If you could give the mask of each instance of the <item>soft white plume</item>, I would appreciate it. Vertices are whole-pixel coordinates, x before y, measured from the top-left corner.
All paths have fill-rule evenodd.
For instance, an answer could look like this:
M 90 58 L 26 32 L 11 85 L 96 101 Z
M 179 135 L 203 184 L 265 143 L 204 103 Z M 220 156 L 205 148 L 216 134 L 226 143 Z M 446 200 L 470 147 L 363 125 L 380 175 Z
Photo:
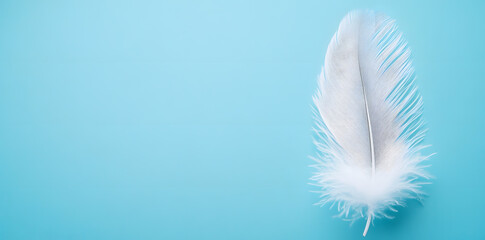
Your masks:
M 317 171 L 312 178 L 321 189 L 321 204 L 329 203 L 337 205 L 341 217 L 352 220 L 367 218 L 367 222 L 364 232 L 365 237 L 372 219 L 382 217 L 391 218 L 389 211 L 397 211 L 395 207 L 404 205 L 404 201 L 411 198 L 420 199 L 422 180 L 429 178 L 421 163 L 429 156 L 423 156 L 418 152 L 424 148 L 422 142 L 425 131 L 421 117 L 422 113 L 422 99 L 414 84 L 415 77 L 410 58 L 410 50 L 393 20 L 384 15 L 370 11 L 356 11 L 348 14 L 341 22 L 328 47 L 317 93 L 314 97 L 317 138 L 315 142 L 320 154 L 315 158 Z

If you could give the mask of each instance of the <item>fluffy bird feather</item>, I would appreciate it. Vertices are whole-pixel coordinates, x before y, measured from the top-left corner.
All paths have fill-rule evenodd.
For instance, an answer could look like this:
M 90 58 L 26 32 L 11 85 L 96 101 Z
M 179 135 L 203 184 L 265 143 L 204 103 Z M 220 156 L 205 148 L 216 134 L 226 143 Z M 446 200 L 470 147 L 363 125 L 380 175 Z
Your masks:
M 424 156 L 419 153 L 424 147 L 422 143 L 425 132 L 422 119 L 423 103 L 414 82 L 415 76 L 410 57 L 410 51 L 402 35 L 398 30 L 394 20 L 382 14 L 371 11 L 354 11 L 345 16 L 330 43 L 325 58 L 325 63 L 319 78 L 319 86 L 314 98 L 317 137 L 315 143 L 319 153 L 315 158 L 317 171 L 312 178 L 321 189 L 321 204 L 331 203 L 338 206 L 339 216 L 353 221 L 362 218 L 368 218 L 363 235 L 365 236 L 373 219 L 382 217 L 391 218 L 390 212 L 397 212 L 396 207 L 403 206 L 406 199 L 420 199 L 423 194 L 421 187 L 429 177 L 422 164 L 429 156 Z

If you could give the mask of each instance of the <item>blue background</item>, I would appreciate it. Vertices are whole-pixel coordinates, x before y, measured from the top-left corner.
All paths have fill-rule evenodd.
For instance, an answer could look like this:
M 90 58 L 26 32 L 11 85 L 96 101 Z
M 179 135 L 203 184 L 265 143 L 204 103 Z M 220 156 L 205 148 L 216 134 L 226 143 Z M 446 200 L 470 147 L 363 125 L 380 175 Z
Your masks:
M 437 178 L 426 189 L 429 195 L 423 206 L 413 201 L 392 220 L 378 220 L 370 230 L 367 239 L 485 239 L 485 232 L 482 217 L 485 212 L 484 150 L 485 146 L 485 57 L 485 1 L 384 1 L 129 1 L 35 1 L 1 0 L 0 5 L 0 239 L 360 239 L 365 221 L 352 225 L 333 217 L 336 211 L 311 205 L 319 199 L 315 187 L 308 185 L 312 161 L 307 157 L 313 154 L 311 100 L 327 46 L 342 17 L 351 9 L 366 8 L 380 10 L 396 19 L 414 52 L 418 83 L 425 100 L 425 116 L 430 130 L 427 139 L 436 155 L 429 170 Z

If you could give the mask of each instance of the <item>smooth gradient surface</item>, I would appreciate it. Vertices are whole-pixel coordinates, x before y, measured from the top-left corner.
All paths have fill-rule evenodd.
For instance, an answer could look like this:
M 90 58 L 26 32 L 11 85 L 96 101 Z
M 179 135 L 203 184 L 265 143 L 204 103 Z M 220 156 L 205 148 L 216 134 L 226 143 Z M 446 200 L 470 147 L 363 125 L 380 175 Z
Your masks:
M 419 86 L 425 101 L 425 118 L 430 128 L 427 141 L 438 154 L 432 159 L 430 171 L 437 179 L 426 189 L 430 195 L 422 206 L 414 201 L 400 211 L 395 220 L 377 220 L 365 239 L 484 239 L 485 165 L 485 44 L 485 1 L 383 1 L 195 1 L 41 1 L 1 0 L 0 5 L 0 239 L 320 239 L 360 239 L 365 222 L 361 220 L 353 225 L 332 217 L 337 211 L 311 205 L 318 201 L 318 195 L 309 191 L 318 189 L 308 184 L 312 171 L 309 156 L 313 155 L 311 99 L 323 61 L 326 48 L 342 17 L 351 9 L 368 8 L 382 11 L 397 20 L 413 51 Z

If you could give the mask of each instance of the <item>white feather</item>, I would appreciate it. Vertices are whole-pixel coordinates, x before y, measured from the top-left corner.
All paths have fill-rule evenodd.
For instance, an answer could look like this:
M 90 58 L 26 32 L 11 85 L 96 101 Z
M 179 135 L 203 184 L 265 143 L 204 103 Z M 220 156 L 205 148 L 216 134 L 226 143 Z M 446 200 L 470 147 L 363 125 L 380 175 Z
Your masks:
M 319 88 L 314 99 L 318 138 L 315 142 L 320 154 L 315 158 L 317 171 L 312 179 L 321 187 L 322 198 L 320 204 L 330 203 L 337 204 L 341 217 L 353 220 L 367 217 L 367 223 L 363 235 L 365 236 L 372 219 L 382 217 L 391 218 L 389 210 L 396 211 L 395 206 L 404 205 L 405 200 L 411 198 L 419 199 L 422 194 L 420 188 L 423 183 L 420 179 L 427 179 L 428 175 L 423 169 L 422 163 L 428 156 L 424 157 L 418 152 L 423 148 L 422 143 L 425 131 L 421 117 L 422 113 L 422 99 L 414 84 L 414 74 L 407 45 L 393 20 L 381 14 L 370 11 L 356 11 L 348 14 L 342 21 L 337 31 L 329 44 L 325 59 L 325 64 L 319 79 Z

